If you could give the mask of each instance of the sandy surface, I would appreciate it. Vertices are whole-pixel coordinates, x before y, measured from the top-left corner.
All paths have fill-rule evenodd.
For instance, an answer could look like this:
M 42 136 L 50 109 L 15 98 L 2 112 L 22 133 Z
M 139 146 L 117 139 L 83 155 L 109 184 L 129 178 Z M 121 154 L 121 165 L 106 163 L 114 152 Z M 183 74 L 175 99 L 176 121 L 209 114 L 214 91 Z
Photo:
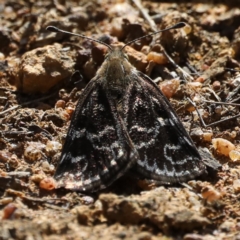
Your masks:
M 0 35 L 0 200 L 0 239 L 125 239 L 153 240 L 157 239 L 212 240 L 240 239 L 240 147 L 239 118 L 233 118 L 239 113 L 240 53 L 240 10 L 236 1 L 214 1 L 210 3 L 195 1 L 171 1 L 163 3 L 143 1 L 141 9 L 129 1 L 105 1 L 0 1 L 1 20 Z M 172 104 L 197 147 L 205 148 L 209 156 L 222 166 L 216 173 L 210 169 L 209 174 L 179 186 L 159 186 L 134 178 L 131 173 L 127 174 L 105 190 L 94 194 L 83 194 L 55 188 L 54 175 L 71 117 L 81 92 L 102 64 L 107 48 L 84 39 L 49 32 L 45 30 L 48 25 L 53 25 L 66 30 L 83 34 L 104 41 L 109 44 L 122 44 L 149 33 L 153 32 L 153 28 L 162 29 L 183 20 L 189 24 L 190 28 L 175 30 L 136 42 L 126 49 L 130 62 L 139 70 L 150 76 L 159 86 Z M 195 110 L 189 102 L 187 96 L 193 100 L 206 124 L 216 123 L 204 128 Z M 163 53 L 163 47 L 184 72 L 173 66 Z M 236 103 L 227 105 L 212 104 L 204 101 Z M 145 10 L 153 23 L 149 23 L 140 10 Z M 232 118 L 226 121 L 218 122 L 227 118 Z

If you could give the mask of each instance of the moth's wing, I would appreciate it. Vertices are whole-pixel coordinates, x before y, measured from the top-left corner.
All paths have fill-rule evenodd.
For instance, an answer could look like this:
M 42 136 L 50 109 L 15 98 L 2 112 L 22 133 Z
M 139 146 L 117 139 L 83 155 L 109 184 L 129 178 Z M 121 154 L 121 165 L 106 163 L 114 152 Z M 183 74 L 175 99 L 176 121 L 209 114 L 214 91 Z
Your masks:
M 138 154 L 134 147 L 126 130 L 122 120 L 116 108 L 116 104 L 114 99 L 108 96 L 108 94 L 97 80 L 93 79 L 85 89 L 78 103 L 69 128 L 65 144 L 63 148 L 61 158 L 55 174 L 55 178 L 58 182 L 58 186 L 81 191 L 96 191 L 109 185 L 118 178 L 136 162 L 138 158 Z
M 185 181 L 193 178 L 203 173 L 205 169 L 205 166 L 193 142 L 184 128 L 177 115 L 166 98 L 151 79 L 139 72 L 136 72 L 127 90 L 124 101 L 125 111 L 125 121 L 128 132 L 139 154 L 139 159 L 133 169 L 135 171 L 145 178 L 156 180 L 161 183 L 166 184 Z

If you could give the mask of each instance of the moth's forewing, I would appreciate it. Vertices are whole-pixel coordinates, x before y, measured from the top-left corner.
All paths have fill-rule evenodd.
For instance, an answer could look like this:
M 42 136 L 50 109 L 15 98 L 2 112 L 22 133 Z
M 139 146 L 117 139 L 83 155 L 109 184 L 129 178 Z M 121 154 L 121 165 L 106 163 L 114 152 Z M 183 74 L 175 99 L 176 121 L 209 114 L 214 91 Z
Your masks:
M 135 69 L 128 61 L 125 55 L 118 49 L 113 49 L 105 60 L 94 79 L 88 84 L 80 98 L 71 122 L 62 154 L 55 176 L 58 182 L 58 186 L 83 191 L 97 191 L 108 186 L 132 167 L 137 172 L 145 178 L 154 180 L 165 184 L 185 181 L 193 178 L 205 172 L 205 166 L 196 148 L 169 102 L 150 78 Z
M 166 98 L 159 89 L 157 85 L 148 77 L 142 73 L 137 71 L 134 71 L 131 82 L 128 86 L 124 100 L 125 112 L 125 119 L 124 117 L 128 132 L 139 154 L 139 159 L 133 169 L 138 172 L 142 176 L 149 179 L 156 180 L 161 183 L 166 184 L 180 182 L 188 180 L 200 175 L 205 171 L 205 166 L 193 142 L 184 128 L 176 113 Z
M 61 158 L 55 174 L 55 177 L 58 182 L 58 186 L 81 191 L 97 191 L 110 185 L 115 180 L 125 173 L 138 159 L 138 154 L 131 141 L 121 118 L 116 108 L 117 103 L 104 89 L 101 84 L 102 80 L 95 78 L 88 85 L 85 89 L 78 103 L 69 128 L 65 144 L 63 148 Z

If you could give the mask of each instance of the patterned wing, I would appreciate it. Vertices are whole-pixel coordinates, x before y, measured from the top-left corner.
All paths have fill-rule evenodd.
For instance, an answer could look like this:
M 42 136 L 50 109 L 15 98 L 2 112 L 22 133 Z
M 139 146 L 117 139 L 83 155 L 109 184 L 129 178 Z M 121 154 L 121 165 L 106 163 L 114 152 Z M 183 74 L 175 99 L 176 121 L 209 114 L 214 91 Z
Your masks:
M 124 100 L 125 111 L 124 116 L 125 116 L 124 120 L 129 134 L 139 154 L 140 158 L 134 167 L 134 171 L 137 171 L 142 176 L 146 178 L 156 180 L 161 183 L 166 184 L 185 181 L 193 178 L 203 173 L 205 169 L 205 166 L 196 148 L 169 102 L 150 78 L 138 71 L 128 87 Z
M 83 191 L 96 191 L 109 185 L 123 174 L 138 160 L 138 154 L 134 147 L 126 130 L 122 120 L 117 111 L 114 98 L 108 96 L 108 94 L 94 78 L 85 89 L 78 103 L 70 125 L 65 144 L 63 149 L 61 158 L 55 174 L 55 178 L 58 182 L 58 187 L 63 187 Z

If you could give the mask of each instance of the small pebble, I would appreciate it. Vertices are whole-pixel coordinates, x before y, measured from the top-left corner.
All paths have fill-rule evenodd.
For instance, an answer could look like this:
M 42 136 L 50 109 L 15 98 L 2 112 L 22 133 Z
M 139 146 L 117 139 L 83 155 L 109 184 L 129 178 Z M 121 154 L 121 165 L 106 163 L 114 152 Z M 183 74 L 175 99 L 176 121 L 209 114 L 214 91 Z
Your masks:
M 16 204 L 10 203 L 4 207 L 3 212 L 2 220 L 6 219 L 10 219 L 13 215 L 15 211 L 17 208 L 15 205 Z
M 206 200 L 208 201 L 206 202 L 212 202 L 216 201 L 221 198 L 222 194 L 212 186 L 207 186 L 203 188 L 201 192 L 202 197 Z
M 45 173 L 53 172 L 55 168 L 54 167 L 53 165 L 49 164 L 50 163 L 46 160 L 41 163 L 41 167 L 42 171 L 47 172 Z
M 46 145 L 46 149 L 48 152 L 52 152 L 56 153 L 62 149 L 62 144 L 56 141 L 51 141 L 49 140 Z
M 13 202 L 13 198 L 11 197 L 5 197 L 1 199 L 0 200 L 0 205 L 5 205 L 10 203 Z
M 200 82 L 198 82 L 194 81 L 196 82 L 191 82 L 187 83 L 187 86 L 193 89 L 194 90 L 199 90 L 200 87 L 201 89 L 203 84 Z
M 55 105 L 55 108 L 60 108 L 64 109 L 66 104 L 67 103 L 63 100 L 58 100 Z
M 65 109 L 66 111 L 69 115 L 71 117 L 74 111 L 74 108 L 69 106 L 70 107 L 66 107 Z
M 4 150 L 3 150 L 1 151 L 0 152 L 0 162 L 4 162 L 2 163 L 8 162 L 12 155 L 11 153 Z
M 59 111 L 59 116 L 60 116 L 62 120 L 67 121 L 71 120 L 70 119 L 70 116 L 66 110 L 61 110 L 63 111 Z
M 180 85 L 180 81 L 177 79 L 173 79 L 171 80 L 167 80 L 165 81 L 160 84 L 160 88 L 163 93 L 168 99 L 172 97 L 176 92 Z
M 42 157 L 43 152 L 42 152 L 46 147 L 46 145 L 39 142 L 29 142 L 28 141 L 27 146 L 24 151 L 24 157 L 29 160 L 32 161 L 36 161 L 41 159 Z
M 235 192 L 235 193 L 239 193 L 240 191 L 240 179 L 237 179 L 233 181 L 233 188 Z
M 30 179 L 32 179 L 30 180 L 36 183 L 39 183 L 41 181 L 45 178 L 45 174 L 35 174 L 33 175 L 32 175 Z
M 185 26 L 181 29 L 187 34 L 188 34 L 192 32 L 192 27 L 188 24 L 185 23 Z
M 147 59 L 148 61 L 152 61 L 158 64 L 167 64 L 168 62 L 168 60 L 164 54 L 155 52 L 151 52 L 147 55 Z
M 213 89 L 213 90 L 218 91 L 216 90 L 220 90 L 221 86 L 221 83 L 218 81 L 214 81 L 212 85 Z
M 233 150 L 229 152 L 229 156 L 230 158 L 233 162 L 240 161 L 240 151 L 234 150 Z
M 215 150 L 216 149 L 218 153 L 223 154 L 221 155 L 229 156 L 230 151 L 234 150 L 235 148 L 235 146 L 229 141 L 225 139 L 221 138 L 214 138 L 216 139 L 212 139 L 212 143 Z
M 204 132 L 202 135 L 202 137 L 203 141 L 207 142 L 211 142 L 213 134 L 212 132 Z
M 56 182 L 53 178 L 49 177 L 47 178 L 45 178 L 40 181 L 39 185 L 41 189 L 44 189 L 50 191 L 56 188 Z
M 200 76 L 196 79 L 195 80 L 194 82 L 198 82 L 203 83 L 206 79 L 206 77 L 204 76 Z

